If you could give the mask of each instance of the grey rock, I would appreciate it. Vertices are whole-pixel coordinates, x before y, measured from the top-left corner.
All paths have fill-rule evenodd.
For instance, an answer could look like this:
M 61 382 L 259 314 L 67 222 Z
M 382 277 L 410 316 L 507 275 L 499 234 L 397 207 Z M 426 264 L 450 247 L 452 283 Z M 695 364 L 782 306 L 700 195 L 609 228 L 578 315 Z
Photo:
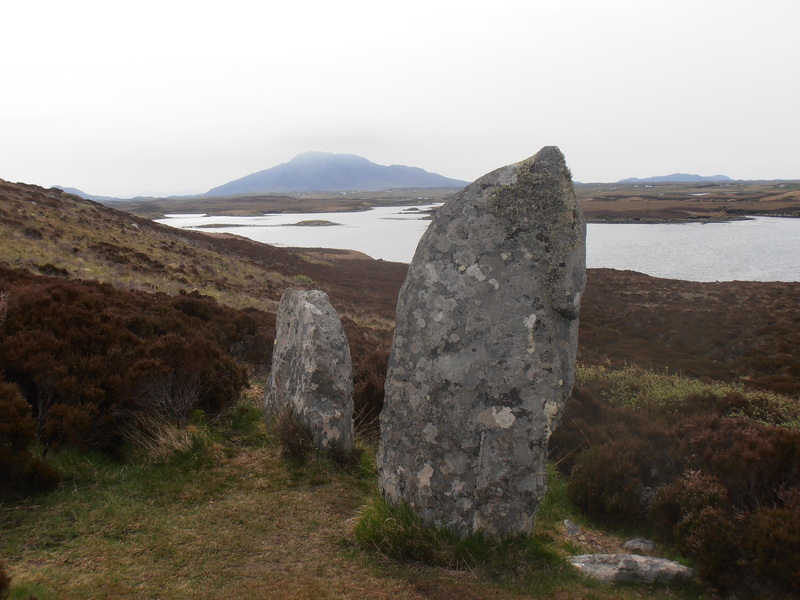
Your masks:
M 690 580 L 694 575 L 694 570 L 676 562 L 665 559 L 622 553 L 615 554 L 598 554 L 573 556 L 568 558 L 569 562 L 585 574 L 606 583 L 669 583 Z
M 578 536 L 581 532 L 580 527 L 571 521 L 566 518 L 563 522 L 565 530 L 565 534 L 570 537 L 574 537 Z
M 655 550 L 656 546 L 655 542 L 644 538 L 635 538 L 627 541 L 622 545 L 623 549 L 634 552 L 645 553 L 653 552 Z
M 351 357 L 348 343 L 340 320 L 327 295 L 323 291 L 286 290 L 282 297 L 277 316 L 277 330 L 273 353 L 272 366 L 265 392 L 265 415 L 270 419 L 288 412 L 294 414 L 310 431 L 316 445 L 320 450 L 348 454 L 353 450 L 354 437 L 353 424 L 353 386 Z
M 418 246 L 398 301 L 397 324 L 388 369 L 378 457 L 380 490 L 388 501 L 407 503 L 428 522 L 463 534 L 480 530 L 491 535 L 531 533 L 537 507 L 546 490 L 545 462 L 548 438 L 559 419 L 574 382 L 579 310 L 585 279 L 585 224 L 562 152 L 548 146 L 529 159 L 491 172 L 461 191 L 437 211 Z

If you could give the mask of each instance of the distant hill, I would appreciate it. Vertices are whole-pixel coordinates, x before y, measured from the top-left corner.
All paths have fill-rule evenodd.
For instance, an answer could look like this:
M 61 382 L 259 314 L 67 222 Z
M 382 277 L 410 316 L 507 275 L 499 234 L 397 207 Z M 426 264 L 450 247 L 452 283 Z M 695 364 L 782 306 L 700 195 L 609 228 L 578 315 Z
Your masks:
M 85 192 L 77 188 L 65 187 L 57 185 L 53 188 L 62 190 L 67 193 L 75 195 L 84 199 L 99 202 L 104 202 L 117 200 L 117 198 L 108 196 L 104 196 L 92 195 Z
M 309 152 L 297 156 L 289 162 L 252 174 L 211 189 L 205 196 L 225 196 L 261 193 L 284 193 L 322 191 L 380 191 L 403 188 L 462 188 L 469 182 L 449 178 L 414 167 L 398 165 L 384 166 L 376 164 L 362 157 L 350 154 L 336 154 L 320 152 Z
M 620 183 L 657 183 L 680 182 L 686 182 L 690 183 L 699 182 L 714 182 L 735 181 L 729 177 L 723 175 L 703 176 L 693 174 L 676 173 L 668 175 L 645 178 L 629 178 L 617 181 Z
M 67 193 L 75 195 L 84 199 L 111 205 L 116 202 L 125 201 L 146 200 L 155 198 L 174 199 L 181 199 L 198 197 L 203 195 L 195 192 L 189 192 L 167 196 L 161 196 L 156 193 L 147 194 L 129 198 L 95 195 L 89 194 L 77 188 L 67 187 L 56 185 L 53 189 L 59 189 Z

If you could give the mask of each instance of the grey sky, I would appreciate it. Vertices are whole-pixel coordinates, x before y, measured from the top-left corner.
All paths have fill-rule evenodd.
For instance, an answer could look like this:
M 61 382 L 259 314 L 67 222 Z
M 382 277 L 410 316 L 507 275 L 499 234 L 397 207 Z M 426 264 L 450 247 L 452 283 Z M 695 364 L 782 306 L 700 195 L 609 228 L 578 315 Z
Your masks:
M 73 186 L 94 194 L 122 196 L 200 192 L 312 150 L 358 154 L 380 164 L 407 164 L 466 181 L 532 154 L 545 145 L 560 145 L 577 181 L 602 181 L 684 172 L 748 179 L 800 178 L 800 76 L 799 1 L 673 0 L 550 0 L 405 0 L 401 2 L 305 0 L 297 2 L 145 0 L 112 3 L 105 0 L 30 0 L 4 5 L 0 45 L 0 178 L 37 184 Z

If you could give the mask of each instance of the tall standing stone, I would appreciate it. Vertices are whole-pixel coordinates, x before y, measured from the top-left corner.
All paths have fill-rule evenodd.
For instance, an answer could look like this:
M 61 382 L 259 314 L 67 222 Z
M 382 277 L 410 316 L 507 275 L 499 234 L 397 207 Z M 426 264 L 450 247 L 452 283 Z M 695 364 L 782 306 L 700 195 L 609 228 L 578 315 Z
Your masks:
M 460 192 L 439 209 L 419 244 L 398 300 L 397 324 L 387 377 L 378 460 L 381 490 L 386 500 L 407 502 L 428 522 L 463 534 L 481 530 L 492 535 L 531 533 L 537 507 L 546 490 L 545 471 L 548 439 L 571 392 L 574 379 L 580 301 L 585 281 L 585 224 L 562 152 L 557 147 L 546 147 L 528 160 L 492 171 Z
M 265 412 L 267 416 L 278 416 L 287 411 L 295 416 L 301 424 L 308 428 L 317 447 L 322 450 L 347 455 L 352 452 L 354 441 L 353 414 L 353 382 L 350 350 L 341 322 L 327 295 L 321 291 L 289 290 L 283 294 L 277 316 L 277 329 L 271 368 L 265 395 Z

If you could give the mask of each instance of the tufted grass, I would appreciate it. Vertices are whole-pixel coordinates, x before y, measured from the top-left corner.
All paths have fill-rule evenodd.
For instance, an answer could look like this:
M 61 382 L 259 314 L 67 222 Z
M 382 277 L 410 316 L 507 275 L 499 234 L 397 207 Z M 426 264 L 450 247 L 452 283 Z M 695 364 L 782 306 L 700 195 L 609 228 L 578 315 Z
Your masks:
M 800 403 L 795 399 L 769 391 L 747 389 L 741 382 L 725 382 L 701 379 L 647 369 L 631 365 L 614 369 L 599 365 L 578 365 L 576 378 L 577 384 L 593 392 L 613 405 L 635 408 L 654 409 L 660 412 L 672 412 L 682 410 L 687 401 L 709 401 L 720 405 L 720 409 L 728 416 L 744 416 L 766 425 L 775 425 L 800 429 Z
M 569 519 L 584 525 L 585 521 L 567 496 L 567 480 L 558 474 L 554 466 L 548 466 L 548 492 L 539 507 L 534 534 L 526 536 L 511 536 L 495 539 L 479 533 L 460 536 L 444 528 L 429 526 L 406 504 L 391 504 L 374 494 L 359 512 L 353 531 L 355 542 L 362 552 L 380 557 L 382 563 L 402 563 L 414 569 L 435 568 L 440 573 L 465 573 L 477 582 L 489 582 L 500 585 L 500 589 L 467 598 L 490 598 L 497 594 L 503 597 L 548 598 L 704 598 L 704 593 L 695 586 L 648 588 L 644 586 L 605 586 L 585 578 L 565 561 L 567 555 L 584 552 L 585 548 L 563 535 L 563 520 Z M 620 544 L 620 540 L 608 540 L 609 544 Z M 457 598 L 457 593 L 440 597 Z M 593 532 L 595 540 L 604 534 Z
M 362 546 L 397 560 L 414 561 L 455 570 L 478 571 L 495 576 L 516 577 L 534 571 L 547 574 L 553 583 L 575 580 L 575 576 L 557 550 L 552 535 L 529 535 L 505 536 L 497 540 L 480 532 L 461 536 L 445 528 L 427 525 L 406 503 L 389 503 L 377 495 L 362 509 L 354 529 L 355 540 Z M 546 510 L 540 511 L 537 530 L 555 531 L 558 518 L 569 512 L 562 486 L 557 486 L 550 495 Z M 543 513 L 546 522 L 541 524 Z M 553 469 L 552 476 L 559 477 Z
M 61 451 L 48 457 L 63 474 L 62 486 L 52 492 L 18 504 L 0 505 L 0 559 L 11 578 L 11 598 L 47 600 L 82 598 L 287 598 L 464 599 L 489 598 L 635 598 L 658 599 L 699 597 L 666 588 L 615 588 L 584 580 L 563 562 L 571 548 L 559 535 L 563 518 L 578 519 L 564 493 L 564 482 L 552 471 L 550 491 L 541 508 L 535 536 L 497 541 L 478 536 L 460 540 L 444 532 L 425 530 L 410 511 L 393 512 L 376 500 L 375 445 L 360 443 L 363 453 L 357 468 L 343 469 L 319 455 L 303 461 L 283 457 L 279 442 L 269 434 L 260 412 L 260 390 L 258 386 L 214 423 L 195 417 L 190 424 L 194 444 L 165 442 L 150 454 L 138 447 L 131 450 L 135 459 L 120 463 L 97 454 Z M 410 540 L 414 551 L 391 551 L 373 535 Z

